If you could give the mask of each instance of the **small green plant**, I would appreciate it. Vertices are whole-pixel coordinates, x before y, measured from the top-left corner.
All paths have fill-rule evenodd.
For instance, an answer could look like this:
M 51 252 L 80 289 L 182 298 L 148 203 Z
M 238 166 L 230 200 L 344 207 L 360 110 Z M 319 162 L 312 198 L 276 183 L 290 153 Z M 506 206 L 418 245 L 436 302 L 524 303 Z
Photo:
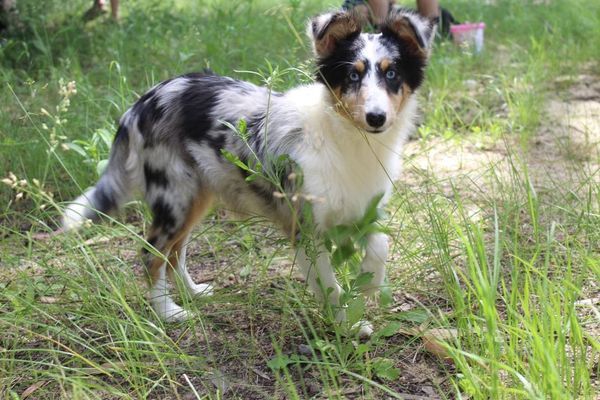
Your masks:
M 108 158 L 114 135 L 114 129 L 99 128 L 92 133 L 90 140 L 78 139 L 64 143 L 65 148 L 75 152 L 84 158 L 84 162 L 93 165 L 98 176 L 100 176 L 108 164 Z

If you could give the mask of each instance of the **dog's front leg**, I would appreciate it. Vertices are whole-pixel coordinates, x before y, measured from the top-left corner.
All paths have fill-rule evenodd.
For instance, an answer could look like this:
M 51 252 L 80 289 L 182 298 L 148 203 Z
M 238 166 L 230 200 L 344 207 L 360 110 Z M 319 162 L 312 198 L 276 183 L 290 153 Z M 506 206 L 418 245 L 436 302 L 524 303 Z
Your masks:
M 329 258 L 330 256 L 324 246 L 320 246 L 307 254 L 305 247 L 300 247 L 297 253 L 296 260 L 302 271 L 311 290 L 320 301 L 332 305 L 334 310 L 336 322 L 341 322 L 346 319 L 345 310 L 340 308 L 340 297 L 342 293 L 342 289 L 337 280 Z
M 387 259 L 389 250 L 389 240 L 388 236 L 382 233 L 375 233 L 370 235 L 367 240 L 367 244 L 366 253 L 361 265 L 361 271 L 365 273 L 372 273 L 373 275 L 371 281 L 362 288 L 363 292 L 366 296 L 371 296 L 377 293 L 382 287 L 384 285 L 386 273 L 385 267 L 385 263 Z
M 346 321 L 346 312 L 344 308 L 340 306 L 340 297 L 342 293 L 342 289 L 337 280 L 332 266 L 330 262 L 330 253 L 321 245 L 310 258 L 303 247 L 299 249 L 297 255 L 297 261 L 303 272 L 306 278 L 307 283 L 318 299 L 331 305 L 335 312 L 335 322 L 341 323 Z M 371 323 L 367 321 L 359 321 L 351 327 L 349 332 L 353 334 L 357 333 L 359 337 L 369 337 L 373 332 L 373 328 Z M 375 267 L 375 263 L 369 264 L 373 269 L 367 272 L 373 272 L 382 282 L 375 287 L 380 287 L 385 277 L 385 273 L 382 272 L 384 263 L 380 262 L 379 267 Z M 387 255 L 387 236 L 383 235 L 373 239 L 375 244 L 380 244 L 381 250 L 385 247 L 385 252 L 384 262 Z M 372 252 L 371 257 L 379 258 Z M 381 252 L 377 252 L 377 256 L 382 256 Z

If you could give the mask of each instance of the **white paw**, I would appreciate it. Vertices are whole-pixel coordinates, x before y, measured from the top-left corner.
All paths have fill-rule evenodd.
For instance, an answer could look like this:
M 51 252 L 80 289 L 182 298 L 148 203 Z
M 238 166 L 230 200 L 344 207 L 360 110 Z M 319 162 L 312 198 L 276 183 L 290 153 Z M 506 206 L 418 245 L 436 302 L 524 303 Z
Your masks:
M 194 296 L 209 296 L 213 295 L 213 285 L 209 284 L 196 284 L 189 288 L 190 295 Z
M 163 298 L 157 299 L 153 299 L 151 302 L 153 308 L 160 319 L 166 322 L 179 322 L 184 321 L 189 319 L 193 314 L 185 310 L 174 302 L 169 298 Z
M 170 311 L 165 315 L 164 320 L 166 322 L 180 322 L 188 320 L 193 316 L 193 313 L 183 309 L 180 306 L 180 310 L 174 310 Z
M 364 339 L 371 337 L 374 331 L 372 323 L 368 321 L 363 320 L 358 322 L 352 326 L 351 331 L 352 332 L 357 334 L 359 338 Z
M 371 322 L 365 320 L 361 320 L 353 325 L 346 333 L 347 336 L 351 336 L 358 335 L 359 338 L 364 339 L 371 337 L 374 331 L 373 326 Z M 342 309 L 337 312 L 336 317 L 336 323 L 343 324 L 347 327 L 346 320 L 346 311 Z

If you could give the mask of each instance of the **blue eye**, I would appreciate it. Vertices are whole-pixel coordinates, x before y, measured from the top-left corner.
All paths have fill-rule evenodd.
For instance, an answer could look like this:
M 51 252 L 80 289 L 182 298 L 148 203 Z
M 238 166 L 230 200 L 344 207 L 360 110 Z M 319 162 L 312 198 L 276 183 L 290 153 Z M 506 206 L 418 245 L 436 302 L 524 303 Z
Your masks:
M 396 77 L 396 72 L 393 70 L 388 70 L 386 73 L 386 79 L 391 80 L 395 79 Z
M 351 72 L 349 75 L 349 77 L 350 81 L 354 82 L 358 82 L 360 79 L 360 77 L 358 73 L 356 72 Z

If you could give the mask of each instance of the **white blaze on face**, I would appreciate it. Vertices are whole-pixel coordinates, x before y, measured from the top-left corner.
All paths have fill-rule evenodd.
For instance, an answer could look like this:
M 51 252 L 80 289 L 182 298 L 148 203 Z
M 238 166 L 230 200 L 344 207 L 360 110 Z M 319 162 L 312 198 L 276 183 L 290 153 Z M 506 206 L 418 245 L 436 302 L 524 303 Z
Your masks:
M 361 116 L 362 122 L 368 130 L 373 130 L 382 131 L 388 128 L 392 121 L 395 112 L 394 105 L 386 88 L 385 81 L 380 68 L 382 60 L 395 58 L 395 55 L 390 50 L 383 46 L 379 40 L 380 35 L 368 35 L 365 41 L 365 45 L 360 54 L 359 59 L 366 60 L 369 65 L 367 72 L 363 78 L 361 84 L 361 91 L 364 102 L 364 111 Z M 382 120 L 386 121 L 380 126 Z

